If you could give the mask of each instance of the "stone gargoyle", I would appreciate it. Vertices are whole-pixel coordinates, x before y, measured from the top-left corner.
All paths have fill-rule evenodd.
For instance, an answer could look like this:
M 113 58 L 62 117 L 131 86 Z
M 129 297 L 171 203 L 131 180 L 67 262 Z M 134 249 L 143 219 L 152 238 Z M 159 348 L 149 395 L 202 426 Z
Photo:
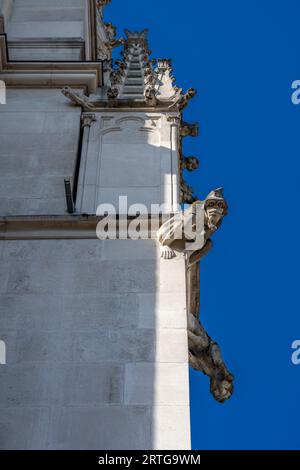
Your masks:
M 186 93 L 183 93 L 181 89 L 177 89 L 177 92 L 174 98 L 174 99 L 173 103 L 168 107 L 170 108 L 176 106 L 178 107 L 179 111 L 182 111 L 188 104 L 191 99 L 196 96 L 197 92 L 194 88 L 189 88 Z
M 184 252 L 187 257 L 188 266 L 198 262 L 202 257 L 208 253 L 212 246 L 211 236 L 220 226 L 224 217 L 226 216 L 228 207 L 223 195 L 223 188 L 219 188 L 211 191 L 204 201 L 196 201 L 192 203 L 190 208 L 183 212 L 177 213 L 163 224 L 158 231 L 157 235 L 161 248 L 161 256 L 167 260 L 176 256 L 176 252 Z M 203 218 L 199 217 L 199 221 L 203 223 L 198 228 L 195 224 L 198 210 L 203 210 Z M 195 235 L 201 232 L 203 235 L 200 241 L 195 241 Z
M 161 245 L 161 257 L 167 260 L 174 258 L 177 252 L 185 253 L 187 261 L 187 267 L 188 271 L 195 268 L 195 266 L 212 248 L 211 236 L 220 226 L 227 213 L 228 207 L 223 195 L 223 189 L 219 188 L 210 192 L 205 201 L 195 201 L 189 209 L 181 213 L 177 213 L 161 226 L 158 232 L 158 239 Z M 210 390 L 216 400 L 221 403 L 230 398 L 233 392 L 233 376 L 228 370 L 223 360 L 218 344 L 211 339 L 199 321 L 199 311 L 196 310 L 188 313 L 189 363 L 194 369 L 202 372 L 210 378 Z M 202 232 L 200 237 L 193 238 L 193 232 Z M 201 215 L 197 217 L 197 209 Z
M 93 111 L 96 107 L 92 100 L 82 92 L 75 91 L 75 90 L 68 86 L 65 86 L 61 91 L 73 104 L 82 106 L 83 109 L 89 111 Z

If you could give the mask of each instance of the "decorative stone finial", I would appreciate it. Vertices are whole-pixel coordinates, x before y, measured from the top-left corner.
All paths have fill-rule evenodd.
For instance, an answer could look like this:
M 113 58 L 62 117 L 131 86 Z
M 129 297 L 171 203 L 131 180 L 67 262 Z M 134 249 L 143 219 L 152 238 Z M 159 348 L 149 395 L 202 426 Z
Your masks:
M 126 38 L 125 43 L 125 49 L 127 49 L 133 46 L 133 47 L 137 48 L 140 45 L 141 49 L 145 50 L 146 54 L 150 55 L 150 52 L 148 48 L 148 42 L 147 38 L 149 29 L 144 29 L 143 31 L 139 32 L 135 31 L 131 31 L 127 29 L 125 29 Z

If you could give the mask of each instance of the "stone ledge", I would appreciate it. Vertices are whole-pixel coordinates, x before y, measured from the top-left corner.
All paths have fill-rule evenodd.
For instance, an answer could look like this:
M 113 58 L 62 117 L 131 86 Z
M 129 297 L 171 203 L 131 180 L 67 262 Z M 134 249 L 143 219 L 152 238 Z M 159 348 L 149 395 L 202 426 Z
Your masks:
M 98 223 L 104 218 L 103 216 L 75 214 L 76 215 L 61 215 L 45 216 L 41 215 L 31 216 L 10 216 L 0 217 L 0 240 L 17 240 L 40 239 L 96 239 L 96 228 Z M 147 217 L 143 219 L 139 216 L 139 220 L 148 220 L 149 239 L 156 239 L 156 231 L 151 232 L 150 227 L 151 219 L 155 225 L 161 225 L 161 218 L 158 214 L 157 216 Z M 127 216 L 127 225 L 137 218 L 133 216 Z M 120 224 L 117 219 L 117 230 Z

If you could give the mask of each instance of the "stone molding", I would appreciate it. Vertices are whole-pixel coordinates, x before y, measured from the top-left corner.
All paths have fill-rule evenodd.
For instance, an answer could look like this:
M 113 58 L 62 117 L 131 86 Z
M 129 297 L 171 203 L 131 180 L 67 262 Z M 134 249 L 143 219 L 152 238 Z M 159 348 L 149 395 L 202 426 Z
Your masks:
M 44 216 L 40 215 L 34 216 L 10 216 L 0 217 L 0 240 L 18 240 L 51 239 L 97 239 L 96 230 L 97 224 L 104 218 L 103 216 L 75 214 L 71 215 Z M 148 221 L 148 234 L 150 240 L 157 240 L 157 233 L 156 226 L 160 226 L 162 222 L 162 216 L 158 215 L 156 216 L 152 215 L 151 217 L 145 216 L 145 218 L 139 216 L 139 220 Z M 137 217 L 131 216 L 124 216 L 127 220 L 128 225 Z M 154 226 L 153 230 L 151 230 L 151 220 Z M 119 223 L 117 219 L 117 230 Z

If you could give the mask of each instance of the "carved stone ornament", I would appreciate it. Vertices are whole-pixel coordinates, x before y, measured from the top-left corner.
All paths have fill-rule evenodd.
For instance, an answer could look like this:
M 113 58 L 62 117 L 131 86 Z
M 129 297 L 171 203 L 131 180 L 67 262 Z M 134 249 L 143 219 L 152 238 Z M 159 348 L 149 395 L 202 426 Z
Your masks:
M 193 88 L 189 88 L 186 93 L 182 93 L 180 89 L 177 93 L 177 95 L 172 105 L 170 105 L 170 108 L 174 106 L 175 106 L 181 111 L 187 106 L 189 102 L 196 94 L 197 93 L 195 89 Z
M 92 122 L 96 121 L 96 115 L 92 113 L 83 113 L 81 117 L 82 127 L 90 127 L 92 123 Z
M 197 199 L 194 195 L 194 191 L 192 187 L 188 185 L 184 182 L 183 178 L 181 178 L 180 193 L 180 202 L 184 204 L 190 204 L 194 203 Z
M 198 123 L 191 124 L 183 121 L 181 124 L 180 131 L 180 136 L 183 138 L 189 136 L 193 137 L 197 137 L 199 134 L 199 127 Z
M 148 104 L 152 106 L 156 106 L 158 102 L 156 95 L 156 90 L 152 87 L 148 87 L 145 92 L 145 96 L 147 103 Z
M 74 90 L 71 87 L 67 86 L 61 90 L 64 95 L 74 104 L 76 105 L 80 105 L 84 110 L 90 111 L 94 111 L 94 110 L 96 106 L 94 102 L 87 96 L 82 93 L 83 92 L 78 92 Z
M 227 368 L 224 362 L 219 345 L 211 339 L 197 317 L 190 313 L 188 315 L 188 333 L 189 355 L 189 361 L 192 368 L 202 372 L 210 378 L 210 390 L 215 399 L 219 402 L 222 403 L 230 398 L 233 392 L 233 380 L 234 378 Z
M 181 112 L 184 108 L 186 108 L 190 100 L 195 97 L 197 93 L 195 89 L 193 88 L 189 88 L 187 92 L 180 95 L 176 103 L 176 104 Z
M 197 201 L 192 204 L 190 208 L 183 212 L 177 213 L 162 225 L 158 231 L 157 236 L 162 247 L 166 246 L 174 252 L 173 257 L 177 251 L 186 253 L 188 267 L 200 261 L 200 259 L 208 253 L 212 246 L 211 236 L 220 226 L 224 217 L 227 215 L 228 206 L 223 196 L 223 188 L 219 188 L 210 192 L 205 201 Z M 192 227 L 194 231 L 204 232 L 202 246 L 196 243 L 194 247 L 191 239 L 186 236 L 186 227 Z M 203 226 L 196 226 L 194 220 L 195 215 L 197 215 L 197 205 L 204 211 Z M 165 257 L 165 250 L 162 248 L 162 257 Z
M 198 158 L 194 156 L 187 156 L 189 157 L 184 157 L 182 160 L 182 170 L 186 170 L 190 172 L 192 172 L 198 169 L 200 164 Z
M 117 98 L 119 94 L 119 90 L 116 88 L 109 88 L 107 92 L 107 96 L 109 100 L 113 100 L 117 99 Z

